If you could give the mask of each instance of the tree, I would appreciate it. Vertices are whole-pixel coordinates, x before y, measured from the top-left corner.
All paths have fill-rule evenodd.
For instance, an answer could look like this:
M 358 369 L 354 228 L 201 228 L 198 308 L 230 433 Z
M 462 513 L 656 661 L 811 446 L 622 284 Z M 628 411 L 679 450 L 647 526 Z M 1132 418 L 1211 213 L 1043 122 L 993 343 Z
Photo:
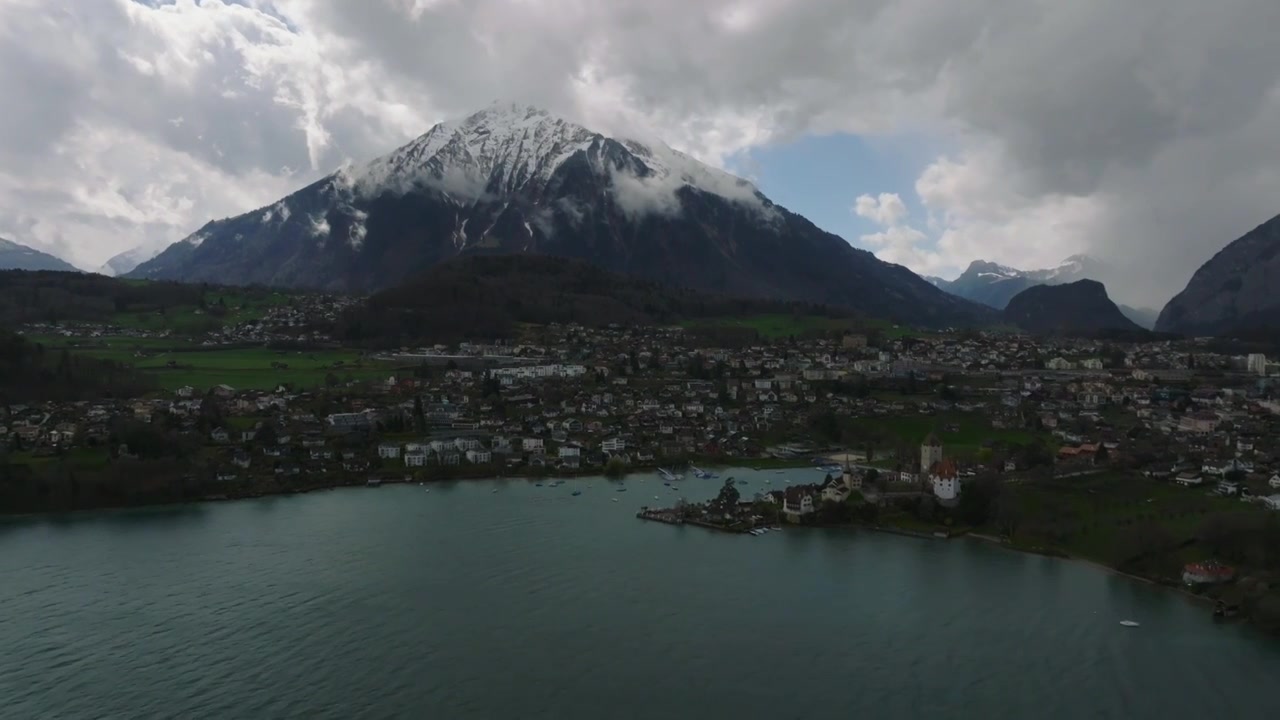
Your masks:
M 1094 456 L 1094 465 L 1106 465 L 1109 461 L 1109 451 L 1105 444 L 1100 444 Z
M 723 484 L 715 499 L 712 501 L 712 505 L 718 508 L 722 511 L 728 511 L 736 506 L 740 500 L 740 493 L 733 478 L 727 478 Z
M 415 424 L 415 429 L 419 432 L 424 432 L 426 428 L 426 422 L 424 409 L 421 396 L 419 395 L 414 397 L 414 401 L 413 416 Z
M 605 467 L 604 473 L 606 477 L 618 479 L 624 477 L 627 473 L 627 468 L 626 464 L 620 456 L 612 456 L 608 461 Z

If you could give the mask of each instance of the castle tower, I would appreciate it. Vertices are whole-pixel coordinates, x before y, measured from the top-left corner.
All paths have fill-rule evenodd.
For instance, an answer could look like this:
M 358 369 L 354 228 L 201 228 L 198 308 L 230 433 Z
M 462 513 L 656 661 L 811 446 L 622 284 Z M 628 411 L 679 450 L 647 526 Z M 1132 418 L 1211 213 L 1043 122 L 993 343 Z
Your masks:
M 920 472 L 922 477 L 927 475 L 932 467 L 936 464 L 941 462 L 943 458 L 943 451 L 941 442 L 935 433 L 930 433 L 921 446 L 921 463 Z

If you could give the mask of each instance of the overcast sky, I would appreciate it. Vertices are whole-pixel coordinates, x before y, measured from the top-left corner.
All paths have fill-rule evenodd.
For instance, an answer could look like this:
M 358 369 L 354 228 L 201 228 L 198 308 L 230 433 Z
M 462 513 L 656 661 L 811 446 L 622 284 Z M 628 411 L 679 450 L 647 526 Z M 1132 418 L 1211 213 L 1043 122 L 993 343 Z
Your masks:
M 368 160 L 448 119 L 500 99 L 532 102 L 604 130 L 643 128 L 701 159 L 752 177 L 766 192 L 858 245 L 921 272 L 953 276 L 976 257 L 1029 268 L 1053 265 L 1072 253 L 1089 252 L 1123 269 L 1109 282 L 1113 296 L 1156 306 L 1183 287 L 1192 272 L 1222 246 L 1280 211 L 1280 3 L 1275 0 L 560 0 L 77 0 L 0 0 L 0 236 L 48 249 L 88 268 L 133 245 L 173 243 L 207 221 L 267 204 L 351 159 Z

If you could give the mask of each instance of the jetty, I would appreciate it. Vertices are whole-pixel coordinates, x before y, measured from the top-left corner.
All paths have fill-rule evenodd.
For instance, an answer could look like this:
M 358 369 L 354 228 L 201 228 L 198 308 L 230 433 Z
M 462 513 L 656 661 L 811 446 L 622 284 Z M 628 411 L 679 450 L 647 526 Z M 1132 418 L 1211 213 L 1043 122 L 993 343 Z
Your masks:
M 636 517 L 640 519 L 680 526 L 689 525 L 732 534 L 747 534 L 750 530 L 741 528 L 730 527 L 702 520 L 686 518 L 669 509 L 650 509 L 646 507 L 637 512 Z

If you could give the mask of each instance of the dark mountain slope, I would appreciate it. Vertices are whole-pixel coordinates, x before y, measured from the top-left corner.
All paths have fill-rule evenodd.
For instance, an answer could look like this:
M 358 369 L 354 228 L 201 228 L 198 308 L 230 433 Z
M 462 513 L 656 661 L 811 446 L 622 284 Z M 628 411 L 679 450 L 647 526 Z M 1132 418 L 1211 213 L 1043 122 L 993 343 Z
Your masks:
M 1090 335 L 1119 332 L 1140 335 L 1146 332 L 1123 315 L 1117 306 L 1110 300 L 1102 283 L 1090 280 L 1080 280 L 1075 282 L 1061 285 L 1040 285 L 1029 288 L 1012 298 L 1004 311 L 1005 322 L 1014 325 L 1023 331 L 1037 334 Z
M 1157 331 L 1192 335 L 1263 334 L 1280 332 L 1280 215 L 1229 244 L 1196 271 L 1184 290 L 1171 299 L 1162 311 L 1156 323 Z
M 138 268 L 130 276 L 188 281 L 256 283 L 365 292 L 387 288 L 443 260 L 472 253 L 534 253 L 576 258 L 620 274 L 727 295 L 777 298 L 846 306 L 878 317 L 934 326 L 981 323 L 994 320 L 995 313 L 941 291 L 904 268 L 885 263 L 768 200 L 748 183 L 660 145 L 610 138 L 531 108 L 499 105 L 457 122 L 441 124 L 411 143 L 368 164 L 339 171 L 264 209 L 211 223 Z

